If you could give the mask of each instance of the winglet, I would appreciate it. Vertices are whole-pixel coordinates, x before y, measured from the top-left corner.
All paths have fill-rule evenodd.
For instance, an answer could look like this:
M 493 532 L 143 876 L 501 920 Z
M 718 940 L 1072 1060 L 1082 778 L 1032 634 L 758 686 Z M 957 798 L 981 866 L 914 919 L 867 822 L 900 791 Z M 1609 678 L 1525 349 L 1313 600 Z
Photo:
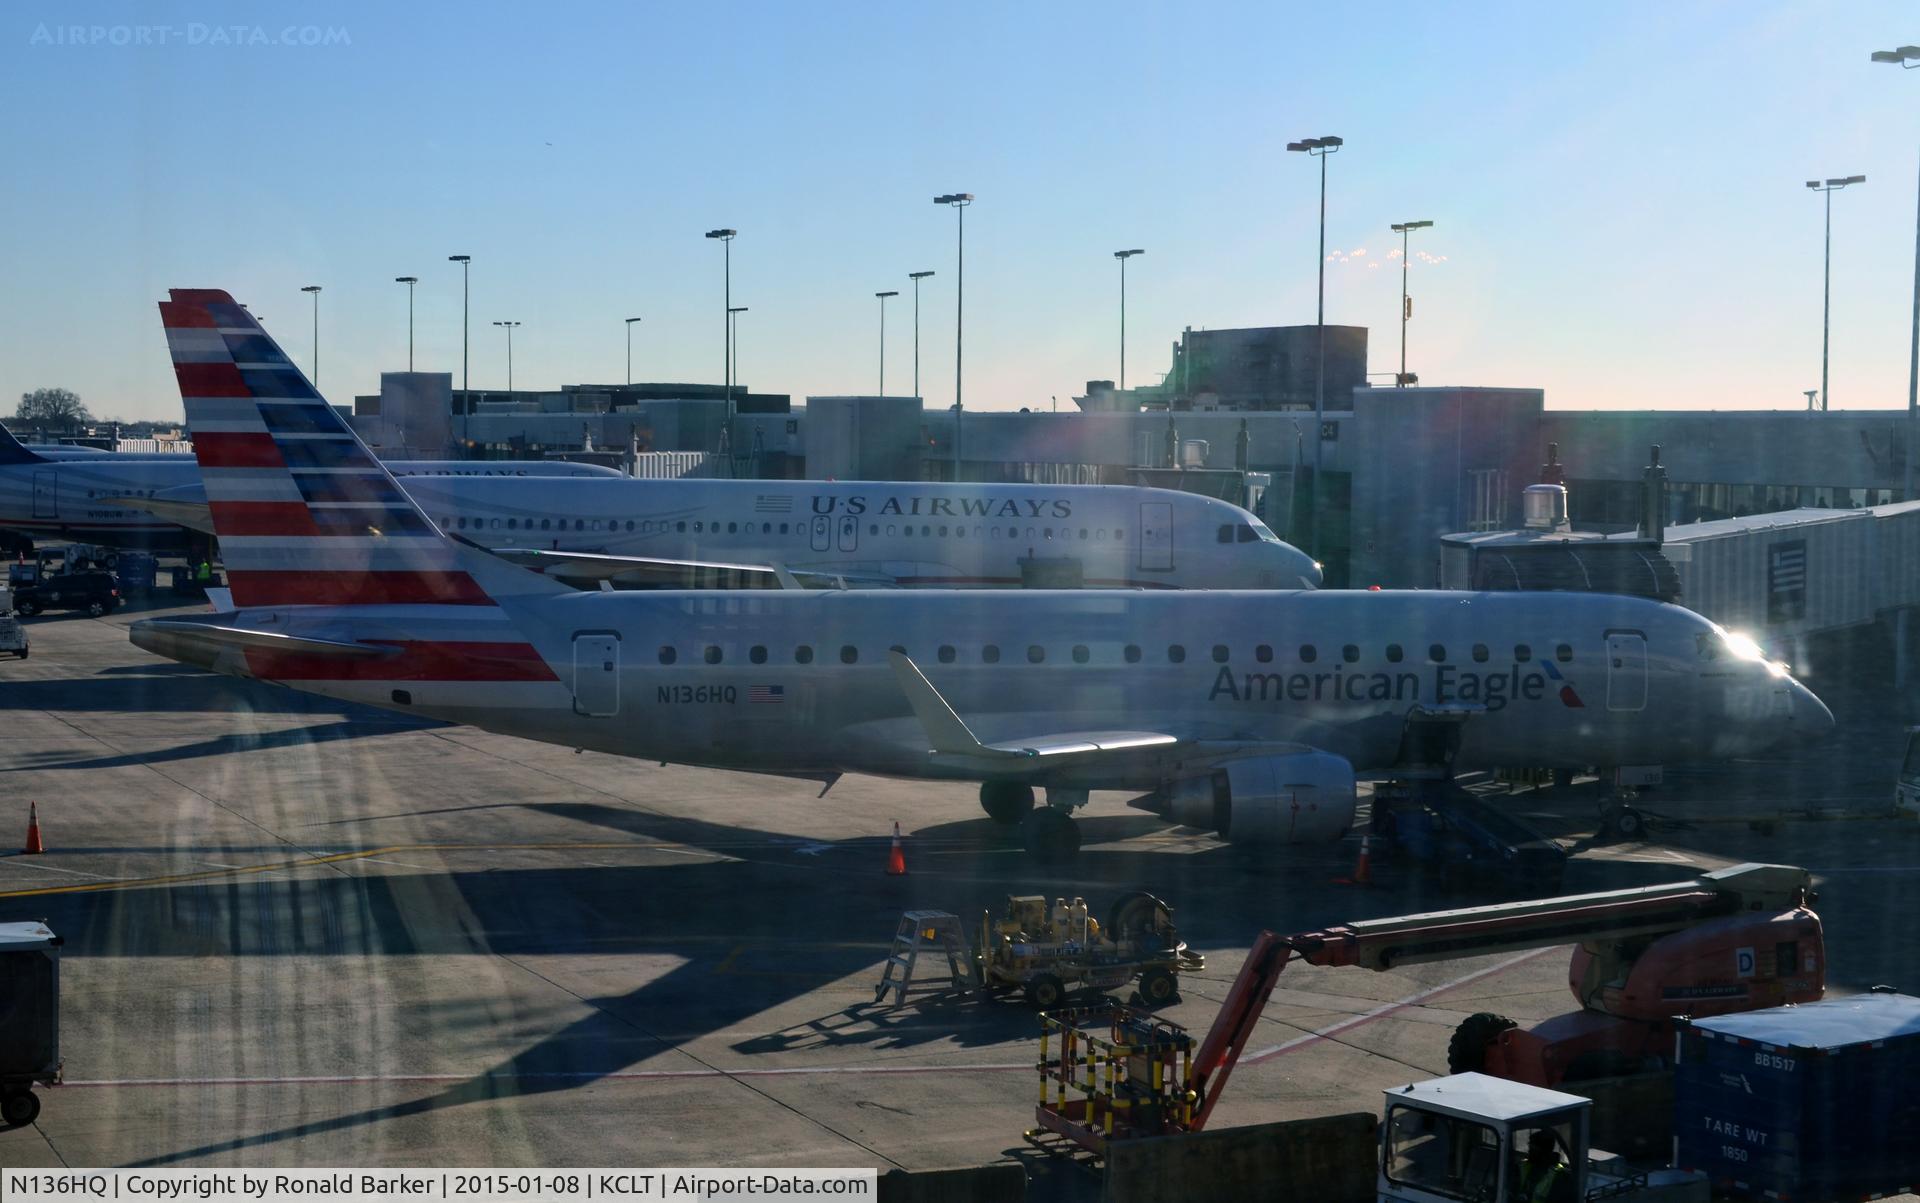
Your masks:
M 0 425 L 0 464 L 11 465 L 48 462 L 46 458 L 25 447 L 4 425 Z
M 934 752 L 967 755 L 992 755 L 993 751 L 983 746 L 957 714 L 907 655 L 898 651 L 890 651 L 888 657 L 903 690 Z

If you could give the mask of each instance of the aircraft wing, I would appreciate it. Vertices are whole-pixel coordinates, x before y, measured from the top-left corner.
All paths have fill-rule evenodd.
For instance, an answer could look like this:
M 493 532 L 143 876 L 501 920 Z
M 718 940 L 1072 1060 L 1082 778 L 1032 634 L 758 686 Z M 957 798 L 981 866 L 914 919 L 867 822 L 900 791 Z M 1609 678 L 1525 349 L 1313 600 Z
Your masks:
M 1048 734 L 1022 740 L 982 743 L 906 654 L 889 651 L 889 660 L 934 753 L 984 760 L 1025 760 L 1038 758 L 1087 757 L 1169 747 L 1181 741 L 1173 734 L 1139 731 L 1097 731 Z
M 882 574 L 827 572 L 812 570 L 791 571 L 778 564 L 699 560 L 521 548 L 489 548 L 491 554 L 516 565 L 564 580 L 586 582 L 607 581 L 638 585 L 679 586 L 713 573 L 734 573 L 767 587 L 798 588 L 874 587 L 897 585 L 896 579 Z

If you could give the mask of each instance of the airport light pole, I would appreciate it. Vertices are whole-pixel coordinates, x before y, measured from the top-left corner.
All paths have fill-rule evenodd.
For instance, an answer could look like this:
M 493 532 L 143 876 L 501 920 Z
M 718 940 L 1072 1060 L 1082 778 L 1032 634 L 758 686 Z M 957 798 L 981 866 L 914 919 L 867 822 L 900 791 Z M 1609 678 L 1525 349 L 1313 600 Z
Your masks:
M 730 353 L 731 357 L 728 371 L 730 379 L 737 379 L 737 355 L 738 349 L 737 326 L 737 315 L 749 311 L 749 307 L 728 307 L 728 336 L 731 349 Z M 729 448 L 730 446 L 730 431 L 729 433 Z
M 919 318 L 920 280 L 935 275 L 932 270 L 909 273 L 909 277 L 913 282 L 914 306 L 914 394 L 916 398 L 921 398 L 919 372 Z
M 1391 224 L 1391 230 L 1403 234 L 1402 260 L 1403 272 L 1400 370 L 1396 378 L 1396 387 L 1405 387 L 1407 378 L 1406 356 L 1407 336 L 1407 323 L 1410 316 L 1410 304 L 1407 287 L 1409 234 L 1411 230 L 1428 228 L 1435 224 L 1430 220 Z
M 633 325 L 644 320 L 639 317 L 630 317 L 625 319 L 626 333 L 626 383 L 630 388 L 632 384 L 632 345 Z
M 879 390 L 877 395 L 882 397 L 886 396 L 884 387 L 885 375 L 885 312 L 887 299 L 899 295 L 897 290 L 875 292 L 879 302 L 880 315 L 879 372 Z
M 508 392 L 513 393 L 513 356 L 512 352 L 513 330 L 524 323 L 517 321 L 493 321 L 493 326 L 505 328 L 507 333 L 507 374 Z
M 1318 525 L 1325 428 L 1324 407 L 1325 335 L 1324 311 L 1326 184 L 1326 157 L 1337 152 L 1345 143 L 1339 136 L 1324 136 L 1287 143 L 1286 150 L 1307 153 L 1320 161 L 1319 256 L 1318 266 L 1317 355 L 1315 413 L 1318 430 L 1315 442 L 1314 469 L 1309 510 L 1309 533 L 1314 550 L 1318 551 L 1322 542 Z
M 1916 415 L 1920 413 L 1920 200 L 1916 202 L 1916 242 L 1912 318 L 1913 327 L 1910 348 L 1908 412 L 1906 447 L 1902 500 L 1914 500 L 1915 459 L 1920 450 L 1916 437 Z M 1872 62 L 1897 64 L 1906 69 L 1920 68 L 1920 46 L 1906 45 L 1891 51 L 1875 51 L 1871 56 Z
M 448 261 L 460 263 L 463 273 L 462 352 L 462 443 L 469 443 L 471 403 L 468 372 L 469 358 L 469 268 L 471 255 L 451 255 Z
M 317 285 L 302 286 L 301 291 L 312 295 L 313 329 L 313 370 L 312 383 L 317 391 L 319 382 L 318 365 L 318 297 L 322 289 Z
M 964 412 L 962 386 L 964 283 L 964 209 L 974 201 L 973 193 L 950 193 L 936 196 L 933 203 L 950 206 L 957 212 L 956 299 L 955 421 L 953 440 L 953 480 L 959 482 L 962 453 L 962 421 Z
M 395 282 L 403 283 L 408 286 L 408 321 L 409 351 L 408 370 L 410 374 L 414 371 L 414 302 L 415 286 L 418 281 L 417 277 L 409 276 L 395 277 Z
M 730 243 L 737 235 L 737 231 L 728 227 L 706 231 L 705 238 L 722 241 L 725 250 L 723 271 L 724 299 L 723 307 L 724 311 L 723 373 L 725 378 L 726 422 L 729 433 L 733 416 L 731 335 L 733 322 L 730 295 Z
M 1135 248 L 1113 252 L 1113 256 L 1119 261 L 1120 269 L 1120 358 L 1119 387 L 1121 391 L 1125 391 L 1126 316 L 1126 262 L 1131 257 L 1144 254 L 1144 249 Z
M 1864 174 L 1846 177 L 1828 179 L 1824 182 L 1812 180 L 1806 182 L 1806 187 L 1825 195 L 1825 247 L 1823 275 L 1823 329 L 1820 408 L 1823 413 L 1830 410 L 1830 396 L 1828 390 L 1828 362 L 1830 327 L 1831 205 L 1831 194 L 1852 184 L 1865 182 Z

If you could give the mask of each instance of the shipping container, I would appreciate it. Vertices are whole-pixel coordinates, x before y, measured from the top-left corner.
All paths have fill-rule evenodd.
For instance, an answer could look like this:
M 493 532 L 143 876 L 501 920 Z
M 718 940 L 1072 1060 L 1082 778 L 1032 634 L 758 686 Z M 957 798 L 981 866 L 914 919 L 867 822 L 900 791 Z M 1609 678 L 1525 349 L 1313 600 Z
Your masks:
M 1681 1022 L 1675 1080 L 1676 1167 L 1708 1173 L 1716 1190 L 1731 1196 L 1815 1203 L 1905 1191 L 1920 1182 L 1920 1011 L 1920 999 L 1889 993 L 1873 993 L 1767 1010 Z M 1755 949 L 1748 956 L 1768 955 L 1771 950 Z

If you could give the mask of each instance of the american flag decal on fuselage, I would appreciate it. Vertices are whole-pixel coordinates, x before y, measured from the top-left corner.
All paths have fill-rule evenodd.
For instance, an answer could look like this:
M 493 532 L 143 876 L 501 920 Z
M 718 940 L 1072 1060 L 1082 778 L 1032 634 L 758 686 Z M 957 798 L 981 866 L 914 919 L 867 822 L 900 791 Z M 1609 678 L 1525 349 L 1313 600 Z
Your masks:
M 784 702 L 784 687 L 780 685 L 750 685 L 747 692 L 747 699 L 749 703 L 772 703 L 776 704 Z
M 457 563 L 452 548 L 393 481 L 246 309 L 219 290 L 172 290 L 160 309 L 234 599 L 238 606 L 422 604 L 490 605 L 492 600 Z

